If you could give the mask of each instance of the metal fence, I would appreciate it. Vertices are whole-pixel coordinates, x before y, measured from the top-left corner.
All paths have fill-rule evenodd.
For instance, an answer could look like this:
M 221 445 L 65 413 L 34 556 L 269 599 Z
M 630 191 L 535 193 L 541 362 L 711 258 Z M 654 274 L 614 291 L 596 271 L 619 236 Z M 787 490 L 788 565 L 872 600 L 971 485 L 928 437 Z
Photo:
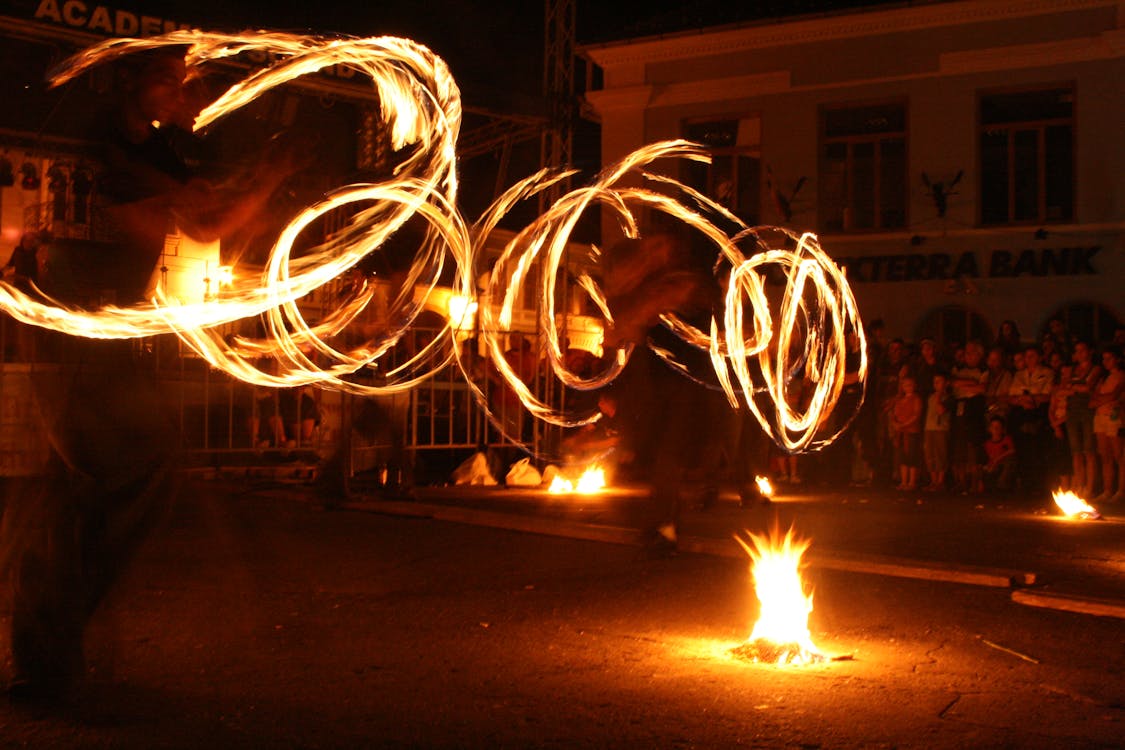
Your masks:
M 132 351 L 139 365 L 152 370 L 178 432 L 180 453 L 186 466 L 198 468 L 253 467 L 288 462 L 316 468 L 337 451 L 342 451 L 344 471 L 350 476 L 370 476 L 380 483 L 408 479 L 396 473 L 410 470 L 421 483 L 445 482 L 451 469 L 475 450 L 499 450 L 510 458 L 519 450 L 488 417 L 456 362 L 449 364 L 411 390 L 392 396 L 368 397 L 315 388 L 279 389 L 248 384 L 215 369 L 171 335 L 134 341 Z M 30 380 L 37 369 L 52 368 L 52 357 L 41 350 L 42 334 L 7 318 L 0 320 L 0 405 L 0 476 L 34 473 L 46 448 L 46 439 L 36 417 Z M 469 355 L 470 375 L 485 396 L 494 418 L 538 454 L 558 443 L 559 429 L 529 418 L 486 360 L 474 352 Z M 557 405 L 562 391 L 543 375 L 546 362 L 537 358 L 534 377 L 528 383 L 537 396 Z M 404 335 L 402 349 L 413 352 L 436 333 L 431 330 L 411 330 Z M 539 351 L 536 336 L 526 335 L 532 352 Z M 66 345 L 66 338 L 55 336 L 55 345 Z M 379 361 L 385 369 L 395 363 Z

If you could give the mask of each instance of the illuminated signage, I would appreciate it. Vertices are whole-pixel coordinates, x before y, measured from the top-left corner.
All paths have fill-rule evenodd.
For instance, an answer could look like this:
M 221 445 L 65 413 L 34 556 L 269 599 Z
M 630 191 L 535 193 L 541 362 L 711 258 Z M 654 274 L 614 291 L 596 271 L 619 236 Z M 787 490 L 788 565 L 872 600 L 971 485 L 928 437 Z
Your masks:
M 131 37 L 148 37 L 179 30 L 193 29 L 194 25 L 149 15 L 141 15 L 128 11 L 77 0 L 40 0 L 34 15 L 34 19 L 110 36 Z M 357 71 L 345 65 L 333 65 L 319 72 L 344 81 L 357 77 Z M 273 57 L 257 49 L 244 55 L 253 63 L 259 65 L 272 62 Z
M 136 14 L 132 12 L 84 2 L 80 0 L 41 0 L 34 14 L 35 20 L 46 21 L 108 35 L 123 36 L 152 36 L 182 29 L 190 29 L 191 25 L 153 16 Z
M 1091 261 L 1103 247 L 1094 246 L 1030 249 L 1019 251 L 996 250 L 991 252 L 983 264 L 976 252 L 968 251 L 959 254 L 939 253 L 842 257 L 834 260 L 846 270 L 850 282 L 888 282 L 942 280 L 961 278 L 1001 278 L 1092 275 L 1099 273 Z

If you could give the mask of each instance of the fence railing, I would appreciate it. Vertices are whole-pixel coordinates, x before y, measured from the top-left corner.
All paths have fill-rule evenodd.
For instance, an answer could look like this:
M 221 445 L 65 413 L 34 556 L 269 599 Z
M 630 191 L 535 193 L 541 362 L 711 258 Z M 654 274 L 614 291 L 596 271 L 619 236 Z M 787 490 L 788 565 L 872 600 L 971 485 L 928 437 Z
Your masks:
M 540 455 L 558 443 L 561 430 L 530 418 L 495 370 L 477 355 L 470 375 L 485 396 L 493 421 L 471 389 L 461 368 L 453 362 L 410 390 L 392 396 L 368 397 L 315 388 L 279 389 L 248 384 L 215 369 L 170 335 L 134 341 L 133 354 L 141 366 L 151 369 L 177 429 L 181 456 L 188 467 L 250 466 L 290 459 L 316 465 L 341 450 L 347 475 L 369 474 L 383 481 L 407 479 L 394 474 L 409 470 L 422 483 L 443 482 L 457 463 L 476 449 L 501 449 L 510 459 L 519 451 L 495 422 Z M 33 473 L 46 439 L 36 420 L 28 377 L 35 368 L 50 367 L 53 355 L 41 350 L 42 335 L 5 317 L 0 320 L 0 376 L 0 401 L 5 405 L 0 427 L 0 476 Z M 558 403 L 561 389 L 543 376 L 546 360 L 536 359 L 535 375 L 527 383 L 535 394 L 550 403 Z M 435 333 L 431 331 L 409 330 L 400 346 L 410 352 Z M 55 336 L 54 346 L 66 346 L 66 337 Z M 527 335 L 532 351 L 539 351 L 535 338 Z

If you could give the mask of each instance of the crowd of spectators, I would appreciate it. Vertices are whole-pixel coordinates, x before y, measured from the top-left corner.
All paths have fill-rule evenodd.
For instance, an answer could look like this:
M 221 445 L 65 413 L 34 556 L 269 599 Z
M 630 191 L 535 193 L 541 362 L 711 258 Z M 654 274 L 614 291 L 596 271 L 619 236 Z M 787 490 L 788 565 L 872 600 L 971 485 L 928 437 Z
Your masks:
M 853 484 L 894 485 L 897 489 L 972 494 L 1007 492 L 1036 497 L 1055 489 L 1069 489 L 1091 502 L 1120 502 L 1125 495 L 1125 457 L 1121 415 L 1125 411 L 1124 326 L 1099 347 L 1071 334 L 1062 320 L 1053 319 L 1041 340 L 1025 341 L 1013 321 L 1004 321 L 995 340 L 943 347 L 929 337 L 914 344 L 897 338 L 887 340 L 881 320 L 869 325 L 868 348 L 869 373 L 864 404 L 839 448 Z

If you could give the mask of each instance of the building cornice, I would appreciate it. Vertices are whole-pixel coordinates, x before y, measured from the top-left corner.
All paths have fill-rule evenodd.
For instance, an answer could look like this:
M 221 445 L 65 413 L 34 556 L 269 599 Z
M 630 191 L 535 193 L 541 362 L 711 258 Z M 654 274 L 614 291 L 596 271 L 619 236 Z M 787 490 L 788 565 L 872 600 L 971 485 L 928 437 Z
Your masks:
M 654 90 L 652 86 L 630 86 L 610 89 L 589 91 L 584 95 L 587 101 L 599 112 L 605 112 L 611 110 L 640 110 L 648 106 L 652 100 Z
M 650 103 L 651 107 L 681 106 L 749 96 L 760 96 L 784 92 L 791 89 L 791 77 L 789 71 L 782 70 L 763 73 L 656 86 Z
M 944 74 L 975 73 L 1077 63 L 1117 57 L 1122 55 L 1125 47 L 1125 30 L 1117 30 L 1097 36 L 1042 43 L 1007 46 L 987 49 L 940 53 L 939 58 L 939 73 Z
M 581 47 L 581 53 L 603 67 L 642 63 L 665 62 L 796 44 L 805 44 L 860 37 L 1006 20 L 1103 8 L 1117 8 L 1121 17 L 1123 0 L 961 0 L 956 2 L 901 8 L 859 11 L 846 14 L 718 29 L 706 29 L 661 37 L 621 41 Z

